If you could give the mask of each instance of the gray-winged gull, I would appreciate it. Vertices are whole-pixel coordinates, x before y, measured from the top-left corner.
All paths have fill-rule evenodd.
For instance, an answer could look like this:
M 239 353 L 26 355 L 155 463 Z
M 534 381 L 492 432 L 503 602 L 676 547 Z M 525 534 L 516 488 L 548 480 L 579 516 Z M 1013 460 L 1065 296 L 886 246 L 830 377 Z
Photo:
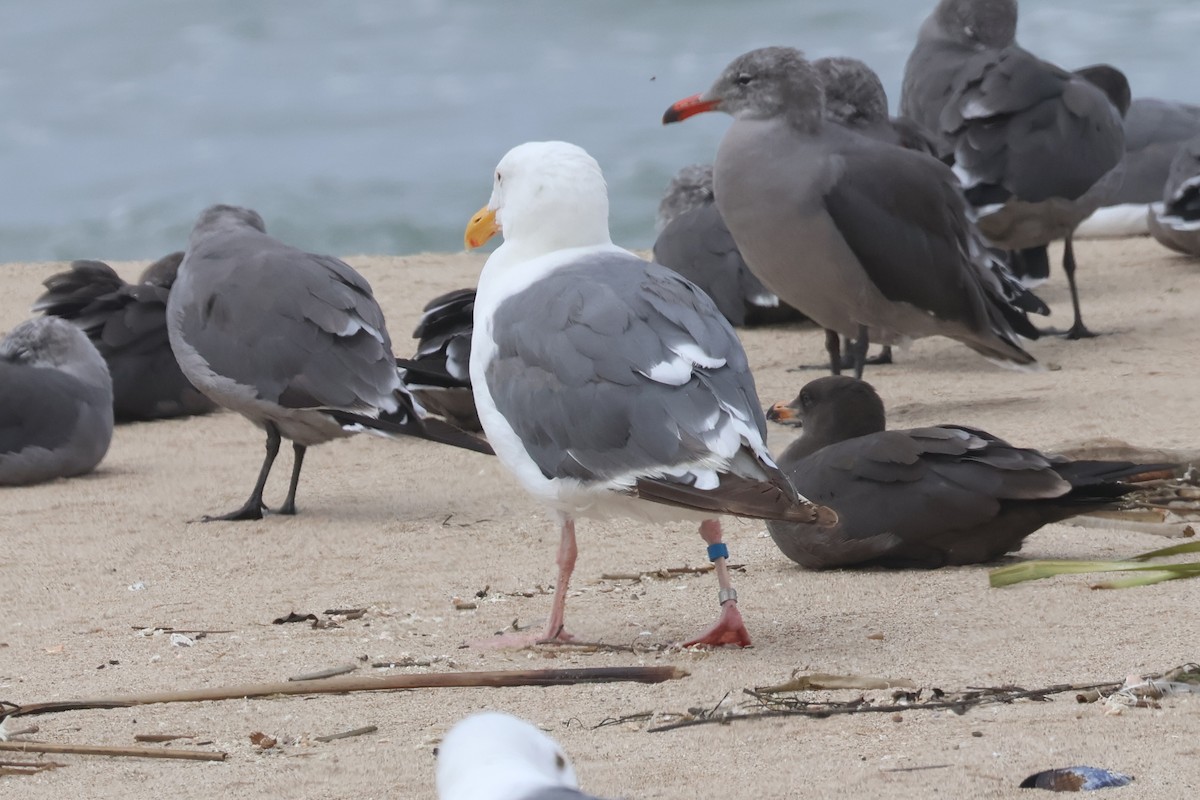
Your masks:
M 113 433 L 112 384 L 106 364 L 89 339 L 73 324 L 52 316 L 22 322 L 0 342 L 0 485 L 24 485 L 91 472 L 106 455 Z
M 720 144 L 715 164 L 716 202 L 747 263 L 769 288 L 827 330 L 853 338 L 864 347 L 867 338 L 885 345 L 934 334 L 951 337 L 999 364 L 1021 367 L 1037 363 L 1021 346 L 1018 335 L 1037 336 L 1031 324 L 1006 297 L 1004 286 L 991 270 L 991 256 L 968 218 L 960 187 L 948 167 L 929 155 L 876 141 L 825 119 L 822 81 L 813 66 L 792 48 L 772 47 L 752 51 L 734 60 L 706 93 L 680 100 L 664 113 L 663 123 L 676 122 L 702 112 L 722 109 L 736 118 Z M 861 374 L 861 345 L 855 357 Z
M 445 418 L 459 427 L 475 432 L 481 429 L 475 408 L 469 373 L 469 362 L 473 325 L 475 289 L 465 288 L 440 295 L 426 304 L 420 321 L 413 334 L 418 341 L 417 351 L 411 359 L 398 359 L 406 385 L 427 411 Z
M 533 725 L 512 715 L 498 712 L 480 712 L 467 717 L 455 724 L 439 744 L 437 754 L 437 787 L 439 800 L 599 800 L 593 796 L 580 791 L 575 770 L 562 748 L 549 736 Z
M 1149 215 L 1149 229 L 1155 239 L 1168 248 L 1194 256 L 1200 256 L 1200 136 L 1196 136 L 1180 149 L 1172 163 L 1170 173 L 1165 186 L 1162 203 L 1154 204 Z
M 670 182 L 658 207 L 657 224 L 660 232 L 653 246 L 654 260 L 688 278 L 708 294 L 728 321 L 736 327 L 775 324 L 803 320 L 804 316 L 766 288 L 745 263 L 715 204 L 713 193 L 713 173 L 711 165 L 694 164 L 681 168 Z
M 556 511 L 560 527 L 559 572 L 549 624 L 538 640 L 570 640 L 564 628 L 564 602 L 576 555 L 575 518 L 631 516 L 651 521 L 695 519 L 715 565 L 722 611 L 718 623 L 688 644 L 750 644 L 729 576 L 718 514 L 786 518 L 809 522 L 832 522 L 829 513 L 798 496 L 774 463 L 765 445 L 765 421 L 743 350 L 733 330 L 709 297 L 676 273 L 613 245 L 609 234 L 607 189 L 599 165 L 582 148 L 563 142 L 531 142 L 510 149 L 496 168 L 490 202 L 471 219 L 463 239 L 475 248 L 502 230 L 505 242 L 486 260 L 477 289 L 470 370 L 480 421 L 500 460 L 532 495 Z
M 888 113 L 888 99 L 882 83 L 877 74 L 864 62 L 853 57 L 836 56 L 817 59 L 811 62 L 822 82 L 825 102 L 824 110 L 826 119 L 852 129 L 873 139 L 936 156 L 936 147 L 928 132 L 914 121 L 905 117 L 891 117 Z
M 1092 336 L 1082 321 L 1076 284 L 1072 234 L 1077 225 L 1118 191 L 1123 177 L 1124 132 L 1120 113 L 1103 90 L 1085 79 L 1038 58 L 1015 44 L 1016 0 L 942 0 L 921 27 L 917 43 L 906 64 L 900 110 L 932 133 L 942 155 L 953 157 L 955 171 L 979 213 L 979 228 L 995 246 L 1012 251 L 1040 248 L 1053 240 L 1064 239 L 1063 263 L 1070 288 L 1074 319 L 1067 338 Z
M 287 498 L 277 513 L 294 515 L 296 491 L 305 451 L 310 446 L 363 431 L 389 436 L 413 436 L 489 453 L 486 443 L 439 420 L 425 420 L 401 380 L 382 313 L 366 280 L 340 259 L 297 250 L 267 235 L 261 217 L 252 210 L 219 204 L 203 211 L 195 225 L 168 302 L 167 317 L 171 344 L 184 375 L 217 404 L 241 414 L 266 432 L 266 454 L 254 489 L 243 507 L 213 519 L 260 519 L 265 509 L 261 494 L 283 437 L 292 441 L 295 457 Z
M 1200 135 L 1200 106 L 1154 98 L 1134 98 L 1124 118 L 1125 142 L 1125 173 L 1121 188 L 1112 198 L 1079 226 L 1076 236 L 1107 237 L 1147 235 L 1149 231 L 1147 211 L 1150 205 L 1160 201 L 1175 157 L 1190 139 Z
M 32 310 L 71 321 L 86 333 L 106 361 L 112 378 L 114 415 L 117 423 L 205 414 L 215 409 L 216 405 L 193 386 L 182 374 L 171 349 L 166 324 L 166 304 L 183 252 L 168 255 L 150 265 L 135 284 L 126 283 L 110 266 L 102 262 L 84 260 L 72 262 L 69 269 L 51 276 L 42 283 L 48 290 L 35 301 Z
M 802 426 L 803 434 L 780 455 L 779 464 L 801 493 L 838 511 L 839 524 L 823 528 L 799 523 L 767 521 L 773 541 L 790 559 L 810 569 L 880 566 L 933 568 L 987 561 L 1020 548 L 1024 538 L 1046 524 L 1111 506 L 1134 487 L 1123 480 L 1160 476 L 1174 465 L 1107 461 L 1075 461 L 1013 446 L 987 432 L 960 425 L 943 425 L 903 430 L 886 430 L 884 405 L 869 383 L 833 375 L 807 383 L 791 403 L 774 405 L 768 413 L 770 419 Z

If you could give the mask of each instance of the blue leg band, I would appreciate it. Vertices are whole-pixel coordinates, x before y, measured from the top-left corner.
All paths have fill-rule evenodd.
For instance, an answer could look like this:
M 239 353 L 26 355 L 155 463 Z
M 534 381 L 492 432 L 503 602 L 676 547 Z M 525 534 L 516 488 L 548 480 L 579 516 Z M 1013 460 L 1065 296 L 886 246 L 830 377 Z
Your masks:
M 729 553 L 727 546 L 723 543 L 716 543 L 707 546 L 707 552 L 709 560 L 714 562 L 720 558 L 724 558 L 728 559 Z

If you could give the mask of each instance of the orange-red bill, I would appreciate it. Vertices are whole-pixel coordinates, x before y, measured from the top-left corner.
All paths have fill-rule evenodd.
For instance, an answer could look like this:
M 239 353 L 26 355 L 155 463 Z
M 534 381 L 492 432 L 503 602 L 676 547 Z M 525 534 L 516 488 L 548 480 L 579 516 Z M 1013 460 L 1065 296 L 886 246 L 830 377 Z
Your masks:
M 480 247 L 496 235 L 500 230 L 496 220 L 496 216 L 494 211 L 485 206 L 472 217 L 467 226 L 464 235 L 464 244 L 469 249 Z
M 703 100 L 701 94 L 697 94 L 678 101 L 668 108 L 662 119 L 663 125 L 681 121 L 697 114 L 715 110 L 719 107 L 720 100 Z
M 796 421 L 797 416 L 794 410 L 787 404 L 780 402 L 771 406 L 768 410 L 766 415 L 769 420 L 777 422 L 787 422 Z

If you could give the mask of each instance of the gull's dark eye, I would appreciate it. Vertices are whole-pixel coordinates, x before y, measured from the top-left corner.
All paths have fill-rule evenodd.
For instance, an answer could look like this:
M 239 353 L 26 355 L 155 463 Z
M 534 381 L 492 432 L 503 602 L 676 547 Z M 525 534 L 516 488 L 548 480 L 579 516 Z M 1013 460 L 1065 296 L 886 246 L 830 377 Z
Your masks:
M 809 392 L 806 391 L 801 393 L 800 398 L 800 402 L 802 407 L 807 409 L 811 407 L 814 402 L 812 397 Z
M 501 174 L 498 170 L 496 173 L 496 182 L 498 183 L 502 182 L 502 176 Z
M 555 760 L 556 768 L 560 771 L 564 771 L 567 765 L 564 756 L 560 753 L 556 753 Z
M 751 83 L 754 77 L 748 74 L 742 73 L 734 80 L 738 85 L 745 86 Z

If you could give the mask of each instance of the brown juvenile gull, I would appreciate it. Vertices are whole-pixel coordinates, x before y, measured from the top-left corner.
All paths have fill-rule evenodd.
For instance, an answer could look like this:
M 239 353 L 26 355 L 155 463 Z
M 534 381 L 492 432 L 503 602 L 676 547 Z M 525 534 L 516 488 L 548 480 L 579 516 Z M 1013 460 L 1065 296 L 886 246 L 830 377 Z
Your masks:
M 113 430 L 112 384 L 106 364 L 92 343 L 75 325 L 55 317 L 45 317 L 22 322 L 0 342 L 0 485 L 26 485 L 90 472 L 101 462 L 109 447 Z
M 455 724 L 439 744 L 437 752 L 437 787 L 439 800 L 599 800 L 594 796 L 580 791 L 575 771 L 564 751 L 553 739 L 531 724 L 512 715 L 496 712 L 481 712 L 469 716 Z
M 750 644 L 728 573 L 719 514 L 830 523 L 830 514 L 797 495 L 775 465 L 765 445 L 765 421 L 743 349 L 733 330 L 707 295 L 674 272 L 613 245 L 609 234 L 607 189 L 599 165 L 582 148 L 563 142 L 530 142 L 509 150 L 495 170 L 491 200 L 470 221 L 464 237 L 468 247 L 478 247 L 502 230 L 505 242 L 490 255 L 481 273 L 476 298 L 470 372 L 480 421 L 499 459 L 531 494 L 555 511 L 560 525 L 559 570 L 550 620 L 545 633 L 519 642 L 571 639 L 564 627 L 565 596 L 576 559 L 575 518 L 631 516 L 650 521 L 697 519 L 719 582 L 720 619 L 711 629 L 686 644 Z
M 1163 202 L 1153 206 L 1149 216 L 1150 231 L 1156 240 L 1168 248 L 1193 256 L 1200 256 L 1200 136 L 1196 136 L 1180 149 L 1174 160 L 1164 189 Z
M 112 378 L 114 417 L 117 423 L 161 419 L 210 413 L 217 406 L 190 383 L 181 372 L 171 348 L 166 325 L 167 299 L 184 253 L 176 251 L 149 265 L 135 284 L 127 283 L 108 265 L 100 261 L 83 260 L 71 262 L 69 269 L 51 276 L 42 283 L 48 290 L 34 302 L 33 311 L 69 320 L 82 329 L 106 361 Z
M 1124 481 L 1157 474 L 1173 465 L 1107 461 L 1076 461 L 1014 446 L 986 432 L 957 424 L 902 430 L 886 430 L 884 405 L 870 384 L 847 377 L 830 376 L 806 384 L 792 403 L 772 406 L 769 418 L 803 427 L 803 435 L 784 451 L 778 463 L 801 493 L 838 511 L 839 524 L 824 528 L 797 523 L 768 521 L 770 535 L 785 555 L 806 568 L 817 569 L 874 566 L 930 568 L 984 562 L 1020 548 L 1024 538 L 1048 523 L 1112 506 L 1134 487 Z
M 430 413 L 438 415 L 467 431 L 482 431 L 475 408 L 469 373 L 469 361 L 472 335 L 475 292 L 474 288 L 464 288 L 440 295 L 426 304 L 420 321 L 412 336 L 418 340 L 417 351 L 411 359 L 396 359 L 407 386 L 423 407 Z
M 660 232 L 653 246 L 654 260 L 692 281 L 709 295 L 730 324 L 736 327 L 778 324 L 803 320 L 804 316 L 766 288 L 745 263 L 715 204 L 713 193 L 713 171 L 711 165 L 694 164 L 684 167 L 673 177 L 659 205 L 657 223 Z
M 1072 235 L 1075 228 L 1119 189 L 1123 176 L 1124 133 L 1120 113 L 1103 90 L 1084 78 L 1040 59 L 1015 44 L 1017 5 L 1015 0 L 942 0 L 921 27 L 917 43 L 906 64 L 900 110 L 932 133 L 942 155 L 953 158 L 955 171 L 980 215 L 979 228 L 995 246 L 1012 251 L 1035 250 L 1054 240 L 1064 239 L 1063 264 L 1070 288 L 1074 319 L 1067 338 L 1092 336 L 1081 319 L 1076 282 Z
M 425 420 L 400 377 L 382 313 L 366 280 L 340 259 L 303 252 L 267 235 L 260 215 L 248 209 L 218 204 L 204 211 L 196 223 L 168 301 L 167 318 L 171 344 L 184 375 L 215 403 L 241 414 L 266 432 L 266 454 L 254 489 L 245 504 L 231 513 L 205 519 L 245 520 L 262 518 L 264 486 L 283 437 L 292 441 L 295 457 L 287 498 L 277 513 L 294 515 L 296 490 L 306 447 L 365 431 L 387 436 L 408 435 L 489 453 L 486 443 L 439 420 Z
M 1005 297 L 1002 284 L 990 270 L 991 256 L 968 218 L 960 187 L 948 167 L 929 155 L 876 141 L 825 119 L 823 86 L 817 70 L 795 49 L 770 46 L 735 58 L 706 93 L 678 101 L 663 116 L 666 124 L 706 111 L 723 110 L 736 118 L 720 145 L 715 164 L 716 202 L 748 265 L 770 289 L 826 329 L 857 340 L 856 372 L 861 374 L 862 350 L 868 338 L 884 345 L 935 334 L 949 336 L 1003 366 L 1028 367 L 1037 362 L 1019 343 L 1019 333 L 1037 336 L 1024 314 Z

